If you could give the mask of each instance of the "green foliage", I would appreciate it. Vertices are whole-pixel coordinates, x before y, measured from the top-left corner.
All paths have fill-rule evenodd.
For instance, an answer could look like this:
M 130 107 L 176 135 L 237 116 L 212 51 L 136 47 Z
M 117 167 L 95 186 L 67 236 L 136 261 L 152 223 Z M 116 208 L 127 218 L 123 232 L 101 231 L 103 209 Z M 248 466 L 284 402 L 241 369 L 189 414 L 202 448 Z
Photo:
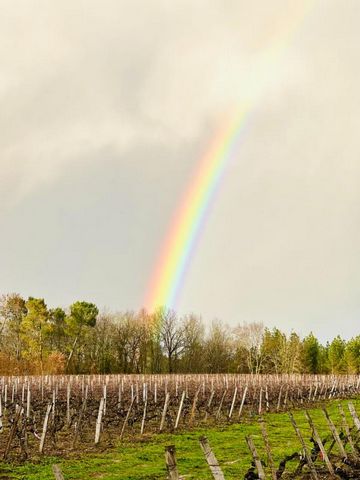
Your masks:
M 10 294 L 1 296 L 0 301 L 0 317 L 1 321 L 0 334 L 1 347 L 5 346 L 1 344 L 5 344 L 13 350 L 16 359 L 20 362 L 22 355 L 21 328 L 22 321 L 27 312 L 25 300 L 17 293 Z M 3 337 L 4 331 L 6 334 L 6 341 L 5 343 Z
M 328 348 L 328 356 L 331 373 L 337 374 L 346 372 L 347 368 L 345 356 L 346 346 L 346 342 L 338 335 L 331 343 Z
M 349 341 L 346 346 L 345 354 L 345 358 L 347 366 L 349 373 L 353 373 L 358 374 L 360 373 L 360 336 L 356 336 Z
M 29 298 L 25 305 L 27 312 L 23 318 L 21 324 L 21 336 L 24 346 L 24 357 L 39 363 L 41 374 L 43 371 L 43 364 L 45 359 L 49 352 L 47 341 L 50 335 L 52 327 L 48 320 L 49 320 L 49 313 L 46 305 L 44 299 L 29 297 Z
M 284 373 L 286 368 L 287 346 L 287 339 L 285 334 L 275 327 L 272 331 L 266 328 L 263 336 L 262 347 L 262 354 L 264 358 L 263 363 L 263 370 L 265 373 L 269 372 L 280 373 Z
M 162 307 L 150 315 L 147 311 L 99 314 L 97 306 L 93 303 L 82 301 L 74 302 L 68 309 L 56 308 L 48 309 L 44 299 L 31 297 L 26 301 L 18 294 L 0 296 L 0 374 L 19 374 L 56 372 L 79 373 L 220 373 L 224 372 L 257 373 L 360 373 L 360 335 L 348 341 L 338 336 L 326 345 L 322 345 L 312 332 L 302 340 L 296 332 L 287 334 L 277 328 L 269 329 L 259 322 L 245 323 L 232 328 L 218 321 L 211 323 L 209 330 L 201 318 L 193 314 L 178 318 L 175 312 Z
M 305 373 L 316 373 L 319 371 L 320 361 L 320 344 L 312 332 L 303 340 L 302 347 L 302 362 Z
M 84 327 L 95 327 L 96 323 L 97 316 L 99 312 L 95 304 L 83 301 L 78 301 L 71 305 L 70 310 L 70 315 L 68 318 L 68 325 L 76 331 L 80 331 Z

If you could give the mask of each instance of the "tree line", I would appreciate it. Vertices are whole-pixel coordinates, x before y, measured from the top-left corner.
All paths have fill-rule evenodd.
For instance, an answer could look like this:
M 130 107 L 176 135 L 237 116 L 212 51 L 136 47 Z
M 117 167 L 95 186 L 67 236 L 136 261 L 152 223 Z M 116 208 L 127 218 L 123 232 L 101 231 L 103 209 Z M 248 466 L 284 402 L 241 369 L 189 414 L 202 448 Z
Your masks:
M 151 314 L 145 311 L 117 313 L 106 312 L 100 313 L 95 304 L 79 300 L 67 308 L 48 308 L 43 298 L 30 297 L 26 300 L 18 294 L 13 293 L 0 296 L 0 374 L 121 373 L 234 373 L 360 373 L 360 335 L 346 341 L 339 336 L 324 345 L 311 333 L 302 339 L 296 332 L 286 334 L 277 328 L 270 329 L 257 322 L 238 325 L 232 328 L 219 321 L 214 321 L 207 329 L 201 317 L 193 314 L 178 317 L 174 311 L 161 308 Z

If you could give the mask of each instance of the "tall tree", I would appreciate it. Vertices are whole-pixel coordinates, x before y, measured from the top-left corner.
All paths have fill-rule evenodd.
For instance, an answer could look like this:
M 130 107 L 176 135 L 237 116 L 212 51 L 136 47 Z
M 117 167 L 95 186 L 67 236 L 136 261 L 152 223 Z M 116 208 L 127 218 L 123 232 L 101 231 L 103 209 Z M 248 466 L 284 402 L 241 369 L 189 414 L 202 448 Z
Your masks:
M 347 369 L 349 373 L 356 374 L 360 374 L 360 337 L 359 335 L 349 340 L 346 346 L 345 356 L 347 365 Z
M 330 368 L 331 373 L 335 374 L 344 373 L 346 372 L 346 362 L 345 355 L 346 347 L 346 343 L 339 335 L 333 339 L 329 346 L 328 351 L 328 357 Z
M 28 360 L 33 361 L 39 365 L 40 373 L 43 374 L 44 361 L 49 351 L 47 344 L 51 330 L 51 326 L 48 321 L 49 319 L 49 313 L 46 305 L 44 299 L 30 297 L 26 303 L 27 312 L 22 321 L 21 326 L 21 334 L 24 345 L 24 354 Z
M 173 373 L 176 368 L 176 363 L 184 348 L 184 331 L 183 327 L 178 320 L 174 311 L 162 308 L 157 312 L 159 325 L 161 325 L 160 330 L 160 337 L 163 350 L 167 358 L 168 368 L 168 373 Z
M 286 366 L 287 344 L 287 339 L 285 334 L 276 328 L 270 330 L 266 328 L 264 332 L 261 348 L 261 350 L 263 361 L 263 366 L 262 371 L 265 373 L 284 373 Z
M 201 318 L 192 314 L 187 316 L 183 320 L 183 326 L 184 348 L 181 363 L 182 370 L 186 373 L 199 373 L 203 371 L 205 367 L 204 362 L 204 339 L 205 335 L 204 326 Z
M 205 344 L 205 359 L 207 371 L 210 373 L 224 373 L 232 370 L 232 363 L 234 354 L 232 334 L 229 328 L 218 321 L 214 321 L 211 326 L 209 334 Z
M 65 311 L 61 308 L 57 307 L 49 310 L 49 322 L 51 326 L 51 347 L 58 352 L 63 352 L 65 347 L 66 341 L 66 334 L 65 330 L 66 326 L 65 318 L 66 320 L 66 315 Z
M 302 344 L 301 340 L 298 334 L 293 331 L 287 339 L 286 352 L 284 360 L 284 373 L 297 373 L 301 372 L 302 368 L 301 362 Z
M 21 327 L 22 321 L 27 312 L 25 300 L 17 293 L 11 293 L 13 294 L 2 295 L 0 298 L 0 345 L 2 344 L 3 336 L 6 332 L 7 336 L 6 341 L 6 347 L 11 355 L 14 355 L 17 361 L 21 360 L 22 352 Z
M 316 337 L 315 337 L 312 332 L 306 337 L 305 337 L 302 343 L 302 352 L 301 356 L 302 364 L 302 368 L 305 373 L 318 373 L 320 364 L 320 345 Z
M 70 337 L 74 339 L 67 359 L 66 368 L 68 368 L 75 351 L 78 347 L 82 339 L 82 335 L 85 336 L 89 328 L 95 327 L 97 318 L 99 311 L 95 304 L 84 301 L 78 301 L 71 305 L 70 310 L 70 315 L 66 318 L 67 326 L 67 332 Z
M 249 372 L 254 373 L 261 373 L 262 365 L 264 358 L 262 348 L 264 332 L 264 325 L 260 322 L 253 322 L 249 323 L 245 323 L 234 328 L 234 333 L 237 345 L 246 353 L 246 358 Z

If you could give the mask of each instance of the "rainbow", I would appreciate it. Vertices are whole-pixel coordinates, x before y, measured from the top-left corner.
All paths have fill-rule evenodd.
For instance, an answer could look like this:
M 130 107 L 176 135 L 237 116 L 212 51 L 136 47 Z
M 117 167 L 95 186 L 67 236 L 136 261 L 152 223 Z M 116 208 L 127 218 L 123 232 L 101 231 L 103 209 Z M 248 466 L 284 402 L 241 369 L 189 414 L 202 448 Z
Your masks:
M 201 160 L 192 182 L 181 203 L 178 211 L 174 217 L 173 224 L 170 229 L 152 282 L 152 287 L 145 302 L 146 307 L 151 311 L 160 306 L 164 306 L 168 308 L 173 308 L 193 251 L 196 241 L 205 221 L 209 207 L 225 170 L 226 163 L 234 148 L 235 139 L 239 134 L 246 118 L 247 109 L 244 109 L 241 114 L 231 115 L 225 121 L 222 127 L 213 140 L 210 147 Z
M 253 84 L 254 78 L 249 78 L 249 85 L 252 92 L 247 105 L 233 113 L 229 114 L 221 124 L 204 156 L 200 160 L 190 183 L 176 211 L 161 251 L 160 257 L 157 263 L 144 304 L 148 311 L 152 312 L 161 306 L 170 309 L 174 308 L 198 239 L 205 222 L 212 201 L 224 175 L 229 160 L 236 149 L 250 114 L 264 91 L 265 84 L 262 75 L 257 75 L 262 78 Z M 276 37 L 265 61 L 262 66 L 267 70 L 274 65 L 274 61 L 290 42 L 290 38 L 309 10 L 313 2 L 308 2 L 300 15 L 287 19 L 281 35 Z

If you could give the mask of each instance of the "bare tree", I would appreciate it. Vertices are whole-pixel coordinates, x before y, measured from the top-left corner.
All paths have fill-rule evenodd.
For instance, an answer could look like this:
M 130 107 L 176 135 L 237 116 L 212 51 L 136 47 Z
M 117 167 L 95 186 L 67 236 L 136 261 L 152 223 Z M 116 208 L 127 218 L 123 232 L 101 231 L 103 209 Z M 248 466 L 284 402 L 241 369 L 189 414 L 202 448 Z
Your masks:
M 248 368 L 251 373 L 260 373 L 262 365 L 263 359 L 262 345 L 264 333 L 264 326 L 262 322 L 254 322 L 250 323 L 246 323 L 237 326 L 234 330 L 237 345 L 245 350 L 246 354 Z
M 162 347 L 167 357 L 169 373 L 173 373 L 177 358 L 180 356 L 184 348 L 184 329 L 182 324 L 180 324 L 174 311 L 162 309 L 158 313 L 161 327 L 160 330 L 160 336 Z
M 211 326 L 205 345 L 205 358 L 207 371 L 211 373 L 220 373 L 230 371 L 233 358 L 233 344 L 231 332 L 228 327 L 219 321 L 214 321 Z
M 184 350 L 181 363 L 182 371 L 186 372 L 199 373 L 204 371 L 204 336 L 205 338 L 204 325 L 201 318 L 193 314 L 192 314 L 184 317 L 183 321 L 184 343 Z

